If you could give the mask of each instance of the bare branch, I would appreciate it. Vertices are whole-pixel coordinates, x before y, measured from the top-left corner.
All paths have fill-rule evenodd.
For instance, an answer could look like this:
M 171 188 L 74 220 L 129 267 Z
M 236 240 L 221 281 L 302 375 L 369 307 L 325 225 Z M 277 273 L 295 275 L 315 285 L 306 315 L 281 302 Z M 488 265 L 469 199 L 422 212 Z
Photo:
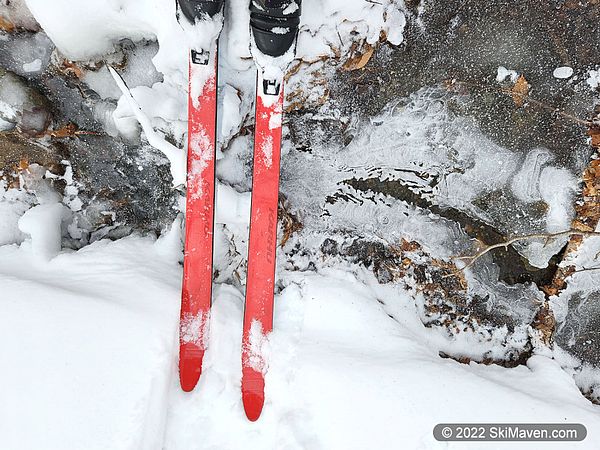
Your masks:
M 554 233 L 537 233 L 526 235 L 517 236 L 509 239 L 507 241 L 484 247 L 484 248 L 474 255 L 470 256 L 454 257 L 456 259 L 464 261 L 468 261 L 467 265 L 460 269 L 464 271 L 472 266 L 481 257 L 495 249 L 501 248 L 505 248 L 517 242 L 522 241 L 536 239 L 545 239 L 545 247 L 549 242 L 550 240 L 565 237 L 569 237 L 575 235 L 586 237 L 600 236 L 600 232 L 592 231 L 570 230 Z

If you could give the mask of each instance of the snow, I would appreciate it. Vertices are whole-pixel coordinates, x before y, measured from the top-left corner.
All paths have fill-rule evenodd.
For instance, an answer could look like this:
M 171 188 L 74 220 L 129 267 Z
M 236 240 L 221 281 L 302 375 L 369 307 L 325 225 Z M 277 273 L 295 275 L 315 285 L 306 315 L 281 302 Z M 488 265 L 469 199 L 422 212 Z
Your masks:
M 188 176 L 191 181 L 190 186 L 194 186 L 187 191 L 194 200 L 202 199 L 204 184 L 202 181 L 204 172 L 214 163 L 214 144 L 204 129 L 200 129 L 198 132 L 191 136 L 189 146 L 190 152 L 193 156 L 191 165 L 188 166 Z
M 156 448 L 193 450 L 206 448 L 393 449 L 401 442 L 405 448 L 462 448 L 458 445 L 443 446 L 432 439 L 432 428 L 438 422 L 579 422 L 587 425 L 588 437 L 578 448 L 595 449 L 600 436 L 600 409 L 582 397 L 572 379 L 553 359 L 536 355 L 524 366 L 511 369 L 473 364 L 466 365 L 438 357 L 437 336 L 421 325 L 413 299 L 400 287 L 378 285 L 367 271 L 324 266 L 316 272 L 281 272 L 282 289 L 276 298 L 274 332 L 269 335 L 269 368 L 266 379 L 267 401 L 261 420 L 251 424 L 244 417 L 240 392 L 243 299 L 241 291 L 227 284 L 216 284 L 210 331 L 210 341 L 199 386 L 191 395 L 180 391 L 176 369 L 177 330 L 181 273 L 174 250 L 179 244 L 170 233 L 160 240 L 133 236 L 115 242 L 99 241 L 77 252 L 64 252 L 49 262 L 33 262 L 29 247 L 4 246 L 0 248 L 0 276 L 3 292 L 0 332 L 3 358 L 11 362 L 0 373 L 0 385 L 7 386 L 0 409 L 0 419 L 6 431 L 0 434 L 0 447 L 25 449 L 107 449 Z M 530 448 L 530 444 L 512 444 L 509 448 Z M 571 449 L 570 445 L 552 444 L 553 448 Z
M 142 127 L 149 142 L 153 147 L 159 149 L 169 159 L 171 172 L 174 186 L 185 183 L 186 175 L 186 164 L 185 153 L 165 140 L 154 130 L 150 120 L 138 104 L 120 76 L 112 67 L 108 67 L 110 72 L 126 100 L 129 107 Z
M 270 168 L 273 163 L 273 147 L 274 145 L 272 136 L 266 136 L 263 140 L 259 149 L 260 153 L 261 154 L 266 168 Z
M 253 320 L 250 327 L 249 336 L 248 341 L 242 343 L 244 358 L 245 358 L 244 365 L 251 368 L 256 371 L 266 374 L 268 369 L 269 353 L 269 335 L 265 334 L 261 324 L 259 320 Z
M 556 78 L 561 79 L 565 79 L 569 78 L 573 75 L 574 71 L 572 67 L 566 66 L 560 66 L 562 67 L 557 67 L 553 72 L 553 76 Z
M 38 72 L 40 71 L 42 67 L 42 63 L 41 59 L 37 58 L 36 59 L 30 62 L 31 63 L 26 63 L 22 65 L 24 71 L 29 72 Z
M 61 203 L 51 203 L 36 206 L 28 210 L 19 220 L 18 225 L 21 232 L 28 234 L 31 238 L 31 246 L 32 254 L 37 257 L 49 260 L 59 254 L 61 249 L 62 231 L 62 222 L 69 218 L 68 209 Z
M 508 69 L 503 66 L 499 66 L 497 70 L 497 74 L 496 79 L 497 82 L 503 82 L 508 78 L 512 83 L 516 82 L 518 78 L 518 74 L 517 71 Z
M 6 189 L 6 183 L 2 181 L 0 184 L 0 216 L 2 219 L 0 222 L 0 246 L 3 245 L 22 242 L 25 237 L 18 227 L 18 222 L 20 218 L 31 206 L 27 194 L 17 189 Z
M 181 319 L 180 326 L 180 341 L 186 343 L 192 343 L 205 349 L 208 344 L 208 332 L 210 325 L 210 314 L 201 312 L 197 315 L 187 315 Z
M 3 430 L 0 436 L 0 447 L 8 449 L 104 449 L 155 448 L 162 438 L 165 412 L 163 408 L 171 375 L 168 369 L 173 359 L 176 303 L 163 300 L 177 297 L 179 272 L 177 266 L 161 263 L 149 240 L 133 239 L 114 244 L 102 242 L 76 253 L 61 254 L 48 263 L 37 262 L 27 247 L 6 246 L 0 249 L 2 304 L 0 334 L 2 341 L 1 354 L 5 364 L 0 379 L 0 384 L 5 387 L 0 412 Z M 35 424 L 35 433 L 27 424 Z
M 242 111 L 242 102 L 240 94 L 237 89 L 227 83 L 223 88 L 221 92 L 222 101 L 219 102 L 218 121 L 220 124 L 220 141 L 228 142 L 237 132 L 239 125 L 243 120 Z
M 590 70 L 588 73 L 588 77 L 586 81 L 586 83 L 593 89 L 597 89 L 600 84 L 600 69 L 596 70 Z

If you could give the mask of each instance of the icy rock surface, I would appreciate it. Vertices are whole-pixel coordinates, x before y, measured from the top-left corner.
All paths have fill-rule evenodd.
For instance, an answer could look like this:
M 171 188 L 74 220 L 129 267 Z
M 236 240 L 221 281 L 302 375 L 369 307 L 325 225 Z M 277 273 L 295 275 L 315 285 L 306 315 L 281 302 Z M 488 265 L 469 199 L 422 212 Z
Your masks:
M 77 248 L 101 237 L 121 237 L 136 229 L 160 231 L 175 215 L 173 191 L 169 188 L 169 170 L 166 159 L 156 150 L 140 142 L 139 129 L 133 139 L 120 138 L 114 116 L 120 92 L 104 66 L 99 69 L 94 63 L 80 67 L 63 59 L 43 32 L 31 33 L 23 32 L 1 41 L 0 64 L 8 70 L 0 69 L 0 124 L 7 133 L 0 137 L 0 166 L 6 179 L 6 187 L 18 186 L 21 175 L 32 164 L 39 164 L 49 170 L 54 187 L 74 214 L 62 245 Z M 143 42 L 137 45 L 125 40 L 107 60 L 115 64 L 127 64 L 123 76 L 140 89 L 161 80 L 150 60 L 156 52 L 156 45 Z M 40 70 L 23 70 L 23 64 L 35 57 L 41 66 Z M 22 239 L 20 234 L 11 233 L 16 243 Z M 36 192 L 21 182 L 22 186 L 35 196 Z M 77 77 L 85 75 L 82 81 Z
M 470 2 L 453 1 L 441 3 L 406 2 L 409 18 L 400 48 L 383 46 L 373 55 L 365 70 L 338 72 L 327 85 L 327 104 L 308 113 L 294 115 L 288 124 L 293 145 L 288 164 L 283 163 L 285 193 L 303 204 L 297 211 L 322 229 L 358 230 L 370 236 L 417 235 L 440 256 L 464 252 L 471 237 L 491 246 L 513 235 L 554 232 L 569 228 L 578 184 L 591 153 L 585 121 L 589 120 L 598 97 L 594 81 L 600 49 L 598 27 L 589 28 L 590 23 L 598 24 L 598 6 L 591 2 L 568 4 L 524 2 L 509 5 L 504 1 Z M 508 307 L 525 321 L 543 295 L 537 288 L 550 282 L 565 239 L 547 243 L 543 239 L 521 242 L 506 251 L 498 249 L 483 264 L 474 266 L 474 290 L 507 299 Z M 512 90 L 521 75 L 531 101 L 516 101 Z M 524 289 L 523 283 L 534 282 L 527 295 L 501 294 L 506 288 L 503 282 Z M 580 316 L 574 312 L 558 316 L 571 329 L 580 330 Z M 568 65 L 574 72 L 567 80 L 553 77 L 554 69 Z M 586 341 L 588 355 L 600 347 L 600 341 L 594 336 Z M 596 318 L 600 310 L 590 300 L 586 312 Z M 326 199 L 314 194 L 313 185 L 318 185 L 328 193 Z M 390 104 L 390 99 L 400 97 L 408 99 Z M 387 106 L 387 115 L 378 115 Z M 588 275 L 597 280 L 597 271 Z M 436 232 L 428 225 L 436 222 Z M 577 277 L 569 282 L 576 287 Z M 414 222 L 414 215 L 424 216 Z

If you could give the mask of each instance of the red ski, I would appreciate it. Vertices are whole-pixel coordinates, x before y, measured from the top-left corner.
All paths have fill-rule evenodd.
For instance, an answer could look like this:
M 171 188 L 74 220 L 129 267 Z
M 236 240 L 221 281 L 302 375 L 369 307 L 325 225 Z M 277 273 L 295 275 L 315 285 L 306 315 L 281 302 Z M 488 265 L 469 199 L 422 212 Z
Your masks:
M 223 20 L 223 0 L 177 0 L 177 17 L 182 27 L 193 35 L 215 33 L 211 43 L 189 51 L 187 186 L 185 232 L 184 261 L 180 322 L 179 376 L 182 389 L 189 392 L 194 389 L 201 375 L 203 358 L 208 342 L 212 291 L 215 182 L 215 164 L 217 104 L 218 36 Z
M 242 396 L 245 412 L 249 420 L 255 421 L 260 417 L 265 401 L 265 378 L 268 362 L 264 353 L 266 340 L 273 327 L 273 316 L 278 214 L 278 201 L 284 92 L 284 71 L 293 58 L 300 19 L 301 0 L 252 0 L 250 4 L 250 22 L 252 33 L 252 52 L 258 67 L 256 98 L 254 157 L 247 282 L 242 343 Z
M 180 325 L 180 349 L 179 370 L 181 386 L 184 391 L 194 390 L 201 374 L 203 356 L 207 346 L 212 290 L 212 274 L 215 178 L 216 109 L 217 89 L 217 46 L 215 42 L 206 62 L 202 60 L 205 56 L 192 51 L 190 55 L 189 67 L 188 134 L 188 165 L 185 231 L 185 248 Z M 195 97 L 196 82 L 203 83 L 199 97 Z
M 267 368 L 261 348 L 266 339 L 266 335 L 272 331 L 273 319 L 273 300 L 277 238 L 278 202 L 280 163 L 281 126 L 283 110 L 283 78 L 275 80 L 265 80 L 259 70 L 257 85 L 252 198 L 246 295 L 246 303 L 244 317 L 242 351 L 242 395 L 245 411 L 249 420 L 254 421 L 260 416 L 264 402 L 264 376 Z

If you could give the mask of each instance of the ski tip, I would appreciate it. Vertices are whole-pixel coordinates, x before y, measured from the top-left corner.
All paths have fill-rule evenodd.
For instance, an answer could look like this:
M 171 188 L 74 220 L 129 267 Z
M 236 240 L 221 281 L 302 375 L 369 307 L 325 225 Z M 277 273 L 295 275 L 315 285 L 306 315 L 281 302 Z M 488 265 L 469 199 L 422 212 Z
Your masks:
M 189 343 L 187 344 L 182 344 L 180 348 L 179 373 L 180 383 L 182 390 L 186 392 L 191 392 L 196 386 L 202 373 L 202 363 L 204 351 L 194 344 Z
M 254 422 L 258 420 L 261 414 L 263 408 L 264 402 L 264 396 L 262 393 L 258 393 L 250 391 L 243 391 L 242 396 L 244 407 L 245 412 L 248 419 L 252 422 Z
M 242 398 L 245 412 L 248 419 L 253 422 L 257 420 L 260 416 L 264 405 L 264 388 L 265 384 L 263 374 L 250 368 L 243 368 L 242 385 Z

